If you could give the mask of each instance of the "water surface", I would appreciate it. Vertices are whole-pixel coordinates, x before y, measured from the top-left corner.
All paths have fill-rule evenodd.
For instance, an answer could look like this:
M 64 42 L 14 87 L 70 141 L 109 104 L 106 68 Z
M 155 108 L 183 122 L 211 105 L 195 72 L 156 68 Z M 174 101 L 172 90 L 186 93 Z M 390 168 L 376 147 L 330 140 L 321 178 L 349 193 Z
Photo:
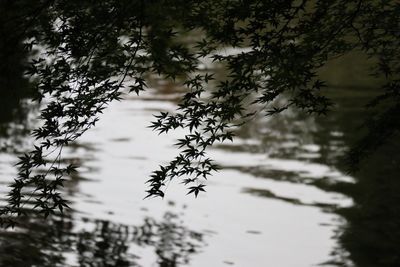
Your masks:
M 396 143 L 387 145 L 370 157 L 362 171 L 353 176 L 347 175 L 339 159 L 354 140 L 354 131 L 365 116 L 362 106 L 373 93 L 370 89 L 334 86 L 328 90 L 338 104 L 329 117 L 314 117 L 292 110 L 273 118 L 257 117 L 236 132 L 237 137 L 234 142 L 221 144 L 210 151 L 211 156 L 222 166 L 222 170 L 212 176 L 207 183 L 207 192 L 194 199 L 179 181 L 172 181 L 168 186 L 165 199 L 144 199 L 146 187 L 145 182 L 152 171 L 178 154 L 173 142 L 184 133 L 179 131 L 159 136 L 147 127 L 158 111 L 174 111 L 180 90 L 172 84 L 162 80 L 156 80 L 153 88 L 139 97 L 128 96 L 121 102 L 112 104 L 102 116 L 98 125 L 65 151 L 62 160 L 80 165 L 78 172 L 68 179 L 65 191 L 72 204 L 63 216 L 54 216 L 46 220 L 32 216 L 25 219 L 22 228 L 0 232 L 0 266 L 232 266 L 273 267 L 342 266 L 398 266 L 400 253 L 398 240 L 400 225 L 398 166 Z M 0 129 L 1 139 L 0 169 L 1 189 L 5 193 L 7 183 L 16 174 L 13 165 L 17 160 L 17 154 L 29 146 L 29 131 L 36 123 L 37 107 L 25 99 L 30 95 L 24 92 L 13 95 L 14 105 L 1 105 L 4 110 Z M 14 88 L 23 88 L 19 82 Z M 6 97 L 1 99 L 10 104 Z

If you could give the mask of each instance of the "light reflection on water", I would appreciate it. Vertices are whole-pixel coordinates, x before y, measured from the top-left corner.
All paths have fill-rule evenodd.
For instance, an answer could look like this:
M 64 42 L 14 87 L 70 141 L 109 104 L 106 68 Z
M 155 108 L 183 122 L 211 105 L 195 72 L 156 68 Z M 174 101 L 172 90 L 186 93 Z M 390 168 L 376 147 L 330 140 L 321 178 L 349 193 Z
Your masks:
M 175 106 L 173 94 L 163 96 L 158 93 L 154 98 L 151 92 L 141 98 L 131 98 L 112 105 L 102 117 L 97 127 L 90 131 L 65 153 L 64 160 L 80 164 L 79 172 L 68 184 L 66 191 L 73 202 L 71 211 L 64 223 L 57 218 L 39 223 L 33 220 L 23 234 L 11 234 L 14 241 L 10 243 L 9 233 L 2 236 L 3 250 L 12 252 L 13 257 L 5 257 L 2 266 L 20 266 L 18 258 L 39 266 L 134 266 L 224 266 L 232 264 L 236 266 L 310 266 L 327 261 L 336 244 L 333 238 L 336 228 L 341 224 L 340 217 L 330 212 L 336 207 L 352 205 L 350 199 L 340 194 L 323 191 L 312 184 L 320 178 L 335 180 L 346 178 L 338 171 L 325 165 L 313 162 L 307 157 L 279 157 L 280 151 L 263 147 L 264 139 L 239 133 L 235 143 L 222 145 L 211 151 L 212 157 L 225 168 L 209 180 L 207 193 L 196 199 L 186 195 L 186 189 L 176 181 L 169 184 L 166 199 L 143 200 L 146 180 L 152 170 L 175 155 L 177 151 L 172 145 L 179 132 L 159 137 L 147 127 L 157 109 L 172 111 Z M 292 150 L 312 155 L 319 151 L 319 145 L 309 143 Z M 33 252 L 21 258 L 19 254 L 26 250 Z M 142 237 L 134 237 L 137 231 L 144 233 Z M 282 145 L 281 149 L 291 149 L 290 145 Z M 179 223 L 171 223 L 172 218 Z M 35 246 L 38 241 L 41 245 Z
M 139 223 L 146 215 L 159 219 L 161 215 L 170 212 L 178 214 L 188 228 L 204 235 L 204 243 L 200 253 L 191 256 L 190 266 L 224 266 L 232 263 L 238 266 L 264 266 L 268 264 L 276 266 L 311 266 L 327 260 L 336 242 L 331 239 L 341 218 L 326 211 L 333 207 L 350 205 L 352 201 L 340 194 L 325 192 L 312 185 L 313 180 L 323 177 L 333 179 L 342 177 L 341 173 L 327 166 L 298 159 L 287 159 L 272 157 L 261 151 L 245 151 L 248 143 L 253 141 L 239 138 L 231 147 L 240 146 L 239 152 L 222 146 L 212 151 L 212 156 L 225 168 L 209 180 L 207 193 L 197 199 L 187 196 L 185 188 L 175 181 L 168 186 L 166 199 L 143 200 L 146 180 L 150 172 L 160 164 L 172 158 L 178 152 L 171 146 L 179 133 L 158 136 L 147 128 L 156 110 L 174 110 L 174 104 L 167 95 L 164 100 L 159 96 L 154 100 L 149 94 L 144 101 L 139 98 L 129 99 L 111 106 L 107 113 L 103 115 L 98 126 L 81 139 L 81 143 L 94 148 L 92 152 L 85 149 L 74 150 L 73 156 L 81 155 L 92 160 L 84 161 L 80 174 L 87 179 L 78 183 L 73 208 L 77 210 L 76 217 L 84 216 L 129 225 Z M 151 266 L 150 262 L 158 261 L 146 253 L 142 256 L 143 266 Z M 259 169 L 261 176 L 253 172 Z M 286 256 L 288 252 L 292 252 L 290 258 Z M 291 175 L 293 179 L 286 178 Z

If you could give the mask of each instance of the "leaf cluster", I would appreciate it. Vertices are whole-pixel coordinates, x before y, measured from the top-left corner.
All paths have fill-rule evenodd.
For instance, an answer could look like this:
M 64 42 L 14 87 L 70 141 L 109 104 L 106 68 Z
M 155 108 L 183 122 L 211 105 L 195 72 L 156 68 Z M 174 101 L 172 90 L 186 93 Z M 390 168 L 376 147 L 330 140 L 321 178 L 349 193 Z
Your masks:
M 271 116 L 291 108 L 297 108 L 309 113 L 323 115 L 327 113 L 333 104 L 324 94 L 325 83 L 317 75 L 319 69 L 330 60 L 357 49 L 378 60 L 372 74 L 384 74 L 388 82 L 382 96 L 371 102 L 371 106 L 388 103 L 386 112 L 377 115 L 370 127 L 370 137 L 351 154 L 354 160 L 367 153 L 398 131 L 399 84 L 398 75 L 400 69 L 399 32 L 400 3 L 396 1 L 346 0 L 313 1 L 309 0 L 275 1 L 230 1 L 114 0 L 99 1 L 81 0 L 32 1 L 29 15 L 20 17 L 26 39 L 25 48 L 36 52 L 26 70 L 27 75 L 36 81 L 36 100 L 45 104 L 41 114 L 42 125 L 32 132 L 38 145 L 20 158 L 18 176 L 12 184 L 7 204 L 1 211 L 4 224 L 13 221 L 6 218 L 22 215 L 24 203 L 33 200 L 32 206 L 47 216 L 57 209 L 61 211 L 67 205 L 60 192 L 64 177 L 75 168 L 61 165 L 62 149 L 95 125 L 99 116 L 111 101 L 119 101 L 125 88 L 137 94 L 147 88 L 146 78 L 150 75 L 160 75 L 183 85 L 186 89 L 174 114 L 161 112 L 150 126 L 160 134 L 179 128 L 187 129 L 188 133 L 177 141 L 178 155 L 169 163 L 150 174 L 148 196 L 164 196 L 165 184 L 174 178 L 181 178 L 189 193 L 196 196 L 205 189 L 205 179 L 219 167 L 207 156 L 207 149 L 217 142 L 232 141 L 234 128 L 252 119 L 255 113 Z M 208 60 L 225 69 L 227 76 L 217 78 L 213 70 L 201 71 L 198 66 Z M 186 37 L 194 32 L 199 34 L 189 43 Z M 36 193 L 34 199 L 28 197 L 31 186 Z M 38 172 L 46 167 L 48 171 Z M 385 132 L 376 131 L 383 128 Z

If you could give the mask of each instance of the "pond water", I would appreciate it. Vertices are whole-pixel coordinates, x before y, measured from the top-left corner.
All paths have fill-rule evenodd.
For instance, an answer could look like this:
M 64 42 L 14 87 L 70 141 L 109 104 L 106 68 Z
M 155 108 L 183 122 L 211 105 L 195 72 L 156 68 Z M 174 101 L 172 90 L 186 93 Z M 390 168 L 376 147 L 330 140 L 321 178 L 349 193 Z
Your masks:
M 344 178 L 340 172 L 325 165 L 301 159 L 271 156 L 271 151 L 256 151 L 263 149 L 262 140 L 245 134 L 230 145 L 225 145 L 215 149 L 210 153 L 224 169 L 212 177 L 208 183 L 207 192 L 196 199 L 187 195 L 184 187 L 177 182 L 170 182 L 165 199 L 144 199 L 146 189 L 145 182 L 151 171 L 174 156 L 178 151 L 172 146 L 178 133 L 159 136 L 147 127 L 157 110 L 173 111 L 175 95 L 150 93 L 142 97 L 126 99 L 111 106 L 101 119 L 100 124 L 78 141 L 64 156 L 65 160 L 78 162 L 81 166 L 77 175 L 67 187 L 73 210 L 64 218 L 54 218 L 48 221 L 31 222 L 28 229 L 2 237 L 4 242 L 1 249 L 9 255 L 5 262 L 14 266 L 26 266 L 27 262 L 38 262 L 37 267 L 49 260 L 49 266 L 91 266 L 93 261 L 100 266 L 130 266 L 136 264 L 143 266 L 218 266 L 232 265 L 241 266 L 309 266 L 327 261 L 335 244 L 334 231 L 341 222 L 340 217 L 327 211 L 331 206 L 352 204 L 349 198 L 336 193 L 328 193 L 300 182 L 303 179 L 316 179 L 321 177 Z M 300 146 L 287 139 L 281 147 L 285 149 L 301 150 L 301 157 L 312 158 L 318 154 L 319 146 L 311 143 Z M 3 155 L 3 164 L 11 164 L 13 157 Z M 34 255 L 21 257 L 20 252 L 36 250 Z M 266 130 L 251 124 L 261 132 Z
M 196 199 L 186 195 L 185 187 L 177 182 L 170 182 L 164 199 L 144 199 L 146 187 L 145 182 L 151 171 L 174 156 L 178 152 L 172 145 L 180 133 L 173 133 L 159 136 L 147 127 L 157 111 L 174 111 L 177 92 L 169 90 L 151 90 L 141 97 L 127 97 L 124 101 L 112 104 L 102 117 L 98 126 L 87 133 L 64 154 L 64 160 L 81 164 L 78 173 L 72 177 L 65 190 L 73 204 L 65 216 L 43 220 L 31 218 L 24 229 L 4 232 L 0 235 L 1 266 L 227 266 L 315 266 L 322 264 L 329 266 L 345 262 L 351 264 L 345 247 L 339 241 L 349 223 L 337 210 L 349 210 L 355 204 L 352 197 L 332 188 L 339 185 L 350 187 L 356 183 L 355 178 L 346 175 L 334 166 L 337 155 L 346 148 L 343 129 L 333 121 L 302 116 L 293 112 L 273 119 L 258 118 L 237 132 L 238 138 L 233 142 L 218 146 L 211 151 L 211 156 L 224 168 L 208 181 L 207 193 L 201 195 Z M 17 160 L 13 153 L 6 151 L 1 154 L 2 178 L 6 182 L 15 172 L 11 164 Z
M 215 266 L 290 267 L 327 266 L 399 266 L 399 204 L 398 160 L 395 142 L 381 149 L 369 158 L 364 169 L 353 177 L 344 172 L 339 160 L 354 138 L 354 131 L 364 115 L 362 105 L 372 92 L 358 88 L 336 87 L 327 90 L 339 105 L 329 117 L 311 117 L 294 110 L 272 118 L 256 118 L 236 132 L 237 137 L 234 142 L 217 146 L 210 151 L 211 156 L 223 168 L 209 179 L 206 192 L 196 199 L 187 195 L 185 187 L 177 181 L 169 183 L 165 199 L 145 199 L 146 181 L 152 171 L 175 156 L 179 151 L 173 146 L 181 131 L 158 136 L 147 127 L 158 111 L 174 111 L 180 90 L 160 79 L 155 87 L 139 97 L 128 96 L 121 102 L 113 103 L 101 117 L 100 123 L 64 152 L 63 160 L 79 164 L 78 172 L 66 183 L 65 192 L 72 204 L 62 217 L 55 216 L 45 220 L 33 217 L 27 218 L 22 228 L 0 232 L 0 266 Z M 28 129 L 35 125 L 35 107 L 15 96 L 18 102 L 2 113 L 1 132 L 0 176 L 3 193 L 7 184 L 15 174 L 16 153 L 28 142 Z

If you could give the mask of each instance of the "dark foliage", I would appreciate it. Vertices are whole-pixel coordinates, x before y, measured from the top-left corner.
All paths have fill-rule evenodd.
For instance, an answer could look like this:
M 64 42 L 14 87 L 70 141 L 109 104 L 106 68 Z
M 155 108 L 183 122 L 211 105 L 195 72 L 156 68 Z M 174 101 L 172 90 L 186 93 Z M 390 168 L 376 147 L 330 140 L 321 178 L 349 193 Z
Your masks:
M 36 100 L 45 104 L 41 112 L 42 125 L 33 132 L 37 142 L 35 148 L 20 157 L 18 175 L 12 185 L 7 205 L 1 209 L 3 225 L 14 225 L 13 217 L 24 214 L 26 209 L 35 209 L 47 216 L 68 206 L 59 189 L 63 184 L 65 175 L 74 171 L 75 166 L 62 165 L 61 158 L 63 148 L 75 140 L 96 123 L 99 115 L 111 101 L 120 100 L 125 89 L 137 94 L 146 89 L 146 76 L 159 75 L 184 85 L 187 90 L 183 95 L 175 113 L 160 113 L 150 127 L 162 134 L 178 128 L 188 129 L 188 134 L 176 142 L 180 152 L 170 163 L 153 172 L 149 181 L 148 196 L 163 196 L 166 181 L 179 177 L 196 197 L 205 188 L 204 181 L 217 167 L 207 155 L 207 148 L 216 143 L 234 139 L 232 130 L 249 120 L 258 112 L 269 116 L 282 112 L 289 108 L 299 108 L 311 114 L 325 115 L 333 103 L 324 94 L 325 83 L 318 78 L 318 70 L 328 61 L 354 50 L 362 52 L 377 62 L 370 75 L 384 75 L 387 82 L 380 97 L 371 102 L 371 107 L 382 105 L 386 108 L 371 119 L 367 136 L 350 154 L 351 166 L 357 166 L 362 156 L 368 155 L 389 137 L 397 133 L 399 112 L 399 26 L 400 5 L 399 1 L 346 0 L 309 1 L 305 0 L 281 1 L 235 1 L 109 0 L 105 1 L 45 0 L 21 1 L 2 1 L 2 9 L 19 10 L 4 22 L 17 25 L 13 35 L 8 36 L 10 43 L 17 38 L 31 55 L 31 63 L 26 68 L 26 75 L 36 83 Z M 199 70 L 199 64 L 210 60 L 224 68 L 229 76 L 217 79 L 212 71 Z M 197 38 L 188 43 L 184 37 L 190 34 Z M 230 53 L 223 49 L 235 48 Z

